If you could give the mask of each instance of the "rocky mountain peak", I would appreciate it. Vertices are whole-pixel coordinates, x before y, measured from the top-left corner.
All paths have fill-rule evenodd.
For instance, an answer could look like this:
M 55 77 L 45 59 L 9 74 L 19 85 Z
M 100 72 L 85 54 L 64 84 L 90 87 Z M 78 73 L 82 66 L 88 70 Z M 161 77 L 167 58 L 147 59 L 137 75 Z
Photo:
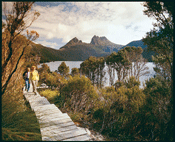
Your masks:
M 92 39 L 91 40 L 91 44 L 98 45 L 99 45 L 101 40 L 99 36 L 94 35 Z
M 98 45 L 106 45 L 110 43 L 111 45 L 111 43 L 105 36 L 101 37 L 94 35 L 92 39 L 91 40 L 91 44 Z
M 80 40 L 77 39 L 79 38 L 75 37 L 66 44 L 68 45 L 73 45 L 78 43 L 82 43 L 82 41 Z

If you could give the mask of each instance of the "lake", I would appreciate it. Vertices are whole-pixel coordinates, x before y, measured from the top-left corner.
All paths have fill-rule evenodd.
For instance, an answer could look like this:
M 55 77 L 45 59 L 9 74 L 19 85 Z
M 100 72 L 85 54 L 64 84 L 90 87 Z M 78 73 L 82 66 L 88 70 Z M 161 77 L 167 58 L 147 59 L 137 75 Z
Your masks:
M 145 80 L 147 80 L 155 75 L 155 70 L 154 72 L 153 67 L 155 67 L 155 65 L 151 62 L 149 62 L 145 65 L 149 68 L 148 70 L 150 73 L 146 75 L 140 77 L 139 79 L 141 83 L 140 87 L 142 88 L 143 86 L 143 82 L 144 84 Z M 71 69 L 74 68 L 80 68 L 80 64 L 84 61 L 64 61 L 65 62 L 67 66 L 69 66 L 70 72 L 71 74 Z M 52 71 L 58 70 L 58 68 L 63 61 L 54 61 L 52 62 L 44 63 L 47 64 L 49 66 L 51 71 Z M 109 86 L 109 76 L 106 72 L 106 74 L 104 78 L 104 86 Z M 107 66 L 103 69 L 106 71 L 107 71 Z M 41 64 L 36 67 L 40 68 L 42 64 Z M 117 80 L 117 74 L 115 77 L 115 80 Z M 108 79 L 105 79 L 106 78 Z

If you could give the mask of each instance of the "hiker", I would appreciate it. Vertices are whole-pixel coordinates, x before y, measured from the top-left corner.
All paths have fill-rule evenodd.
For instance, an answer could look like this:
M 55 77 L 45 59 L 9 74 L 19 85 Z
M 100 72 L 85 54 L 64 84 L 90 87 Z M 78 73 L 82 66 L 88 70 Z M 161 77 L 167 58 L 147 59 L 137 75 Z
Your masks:
M 38 84 L 39 76 L 38 71 L 37 71 L 35 66 L 32 66 L 31 68 L 31 72 L 30 77 L 32 83 L 33 89 L 33 91 L 36 95 L 36 88 Z
M 29 81 L 30 75 L 30 68 L 27 68 L 27 70 L 23 75 L 25 82 L 25 90 L 28 92 L 30 88 L 30 79 Z

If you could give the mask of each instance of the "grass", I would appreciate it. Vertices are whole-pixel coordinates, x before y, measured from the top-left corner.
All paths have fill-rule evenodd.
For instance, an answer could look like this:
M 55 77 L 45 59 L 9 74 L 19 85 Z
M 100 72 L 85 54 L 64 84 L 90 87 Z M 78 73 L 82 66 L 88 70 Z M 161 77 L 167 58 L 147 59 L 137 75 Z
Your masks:
M 1 125 L 1 129 L 2 131 L 1 136 L 3 141 L 39 141 L 43 140 L 41 138 L 40 127 L 36 117 L 34 111 L 32 111 L 28 102 L 24 99 L 22 90 L 21 90 L 19 86 L 18 88 L 12 84 L 13 88 L 8 87 L 8 88 L 5 94 L 3 94 L 2 99 L 2 109 Z
M 6 109 L 6 111 L 3 111 L 2 116 L 3 114 L 2 123 L 2 140 L 9 141 L 39 141 L 43 140 L 41 138 L 40 127 L 34 112 L 28 107 L 27 110 L 26 110 L 22 112 L 11 112 L 11 110 Z M 9 107 L 7 108 L 11 109 L 10 103 L 8 107 L 7 105 L 6 108 Z
M 5 126 L 7 127 L 2 127 L 2 139 L 6 141 L 41 141 L 41 137 L 39 124 L 35 115 L 31 110 L 26 110 L 28 111 L 21 112 L 17 114 L 13 115 L 12 120 L 13 120 L 12 123 L 7 123 L 9 124 Z
M 42 96 L 46 97 L 50 103 L 55 103 L 56 100 L 57 102 L 58 97 L 60 94 L 58 90 L 44 89 L 38 89 L 39 94 Z

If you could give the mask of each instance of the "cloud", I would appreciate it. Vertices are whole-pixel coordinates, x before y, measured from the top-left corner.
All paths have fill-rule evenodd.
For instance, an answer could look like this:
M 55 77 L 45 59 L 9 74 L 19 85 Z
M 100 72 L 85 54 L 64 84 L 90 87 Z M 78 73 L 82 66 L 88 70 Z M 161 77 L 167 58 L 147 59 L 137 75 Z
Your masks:
M 58 44 L 55 42 L 49 42 L 42 40 L 40 41 L 35 41 L 35 43 L 40 44 L 42 44 L 44 46 L 53 48 L 57 48 Z
M 95 35 L 101 36 L 105 36 L 111 41 L 115 43 L 124 45 L 128 43 L 133 40 L 138 40 L 142 38 L 152 27 L 152 19 L 150 19 L 145 15 L 143 15 L 143 11 L 144 7 L 142 6 L 140 2 L 66 2 L 50 3 L 44 4 L 37 2 L 33 9 L 40 12 L 40 16 L 32 25 L 29 29 L 35 30 L 39 33 L 40 37 L 39 39 L 46 40 L 51 40 L 55 38 L 62 39 L 62 44 L 67 42 L 73 38 L 76 37 L 84 42 L 90 42 L 91 38 Z M 58 41 L 53 41 L 59 45 Z

